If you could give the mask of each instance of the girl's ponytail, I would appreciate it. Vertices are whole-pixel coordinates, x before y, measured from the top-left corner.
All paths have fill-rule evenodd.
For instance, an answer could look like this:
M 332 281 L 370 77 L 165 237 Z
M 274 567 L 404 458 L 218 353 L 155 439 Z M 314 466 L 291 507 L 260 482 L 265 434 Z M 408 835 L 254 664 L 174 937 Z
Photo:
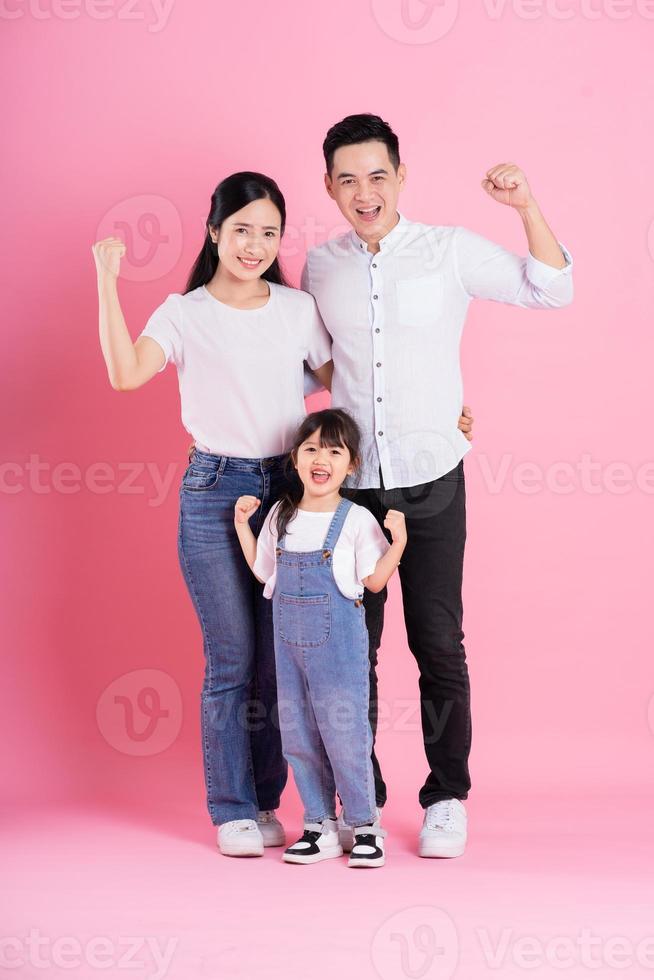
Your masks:
M 303 485 L 294 467 L 292 457 L 290 453 L 285 463 L 285 474 L 291 485 L 280 497 L 276 515 L 277 539 L 281 540 L 290 521 L 296 516 L 298 507 L 304 493 Z

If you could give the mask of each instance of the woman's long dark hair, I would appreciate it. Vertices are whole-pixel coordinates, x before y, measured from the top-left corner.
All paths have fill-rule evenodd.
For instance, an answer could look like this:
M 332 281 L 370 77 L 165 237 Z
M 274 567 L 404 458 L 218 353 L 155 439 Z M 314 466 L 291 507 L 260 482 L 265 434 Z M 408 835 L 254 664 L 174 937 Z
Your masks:
M 304 488 L 295 468 L 299 446 L 320 428 L 320 445 L 324 447 L 346 447 L 350 454 L 350 459 L 357 467 L 360 463 L 360 450 L 361 436 L 357 423 L 344 409 L 332 408 L 311 413 L 306 417 L 297 430 L 293 441 L 293 445 L 285 462 L 286 475 L 291 478 L 291 487 L 281 495 L 276 517 L 278 541 L 284 534 L 288 524 L 295 516 L 304 492 Z
M 283 235 L 286 221 L 286 211 L 285 200 L 277 184 L 271 178 L 256 172 L 239 172 L 229 176 L 220 182 L 212 194 L 210 210 L 206 223 L 206 231 L 204 243 L 188 277 L 185 293 L 206 284 L 213 278 L 219 262 L 217 246 L 211 239 L 209 225 L 218 230 L 224 220 L 254 201 L 267 198 L 274 204 L 281 216 L 281 235 Z M 282 285 L 288 285 L 280 266 L 278 256 L 262 274 L 260 278 Z

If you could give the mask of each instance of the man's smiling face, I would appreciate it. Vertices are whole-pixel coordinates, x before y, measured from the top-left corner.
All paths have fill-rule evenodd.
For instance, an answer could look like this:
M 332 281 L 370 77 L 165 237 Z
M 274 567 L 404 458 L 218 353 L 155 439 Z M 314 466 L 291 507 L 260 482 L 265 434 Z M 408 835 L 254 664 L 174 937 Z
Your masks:
M 375 242 L 386 235 L 397 222 L 397 202 L 405 180 L 406 169 L 402 162 L 396 171 L 389 157 L 387 146 L 383 141 L 373 141 L 342 146 L 335 150 L 331 174 L 325 174 L 325 183 L 328 193 L 336 202 L 341 212 L 361 238 L 368 242 Z

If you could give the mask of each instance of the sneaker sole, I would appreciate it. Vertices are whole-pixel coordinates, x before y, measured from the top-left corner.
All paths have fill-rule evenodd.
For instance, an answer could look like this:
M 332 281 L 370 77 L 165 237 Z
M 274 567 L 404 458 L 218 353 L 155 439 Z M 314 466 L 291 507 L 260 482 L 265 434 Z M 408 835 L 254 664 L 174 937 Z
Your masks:
M 465 844 L 461 845 L 429 845 L 421 842 L 419 846 L 419 856 L 426 858 L 450 858 L 462 856 L 465 851 Z
M 224 848 L 219 846 L 219 850 L 222 855 L 233 857 L 258 857 L 263 856 L 264 850 L 262 845 L 260 849 L 249 848 L 245 850 Z
M 285 863 L 306 864 L 316 863 L 328 859 L 341 857 L 343 853 L 341 845 L 322 850 L 319 854 L 307 855 L 308 856 L 284 854 L 283 859 Z
M 276 836 L 271 835 L 268 840 L 264 835 L 264 847 L 278 847 L 286 845 L 286 837 L 285 833 L 278 833 L 278 835 Z
M 382 857 L 371 859 L 352 857 L 348 860 L 348 867 L 361 868 L 371 868 L 380 867 L 385 864 L 385 856 Z

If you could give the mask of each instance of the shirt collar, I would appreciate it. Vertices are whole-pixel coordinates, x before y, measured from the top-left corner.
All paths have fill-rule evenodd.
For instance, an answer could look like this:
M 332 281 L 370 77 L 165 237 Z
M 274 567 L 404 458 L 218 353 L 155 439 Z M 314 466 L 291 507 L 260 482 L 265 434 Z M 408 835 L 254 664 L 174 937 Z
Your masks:
M 380 249 L 383 252 L 394 246 L 406 232 L 409 222 L 402 213 L 398 210 L 399 219 L 396 225 L 379 241 Z M 362 251 L 369 255 L 374 254 L 368 252 L 368 243 L 361 239 L 353 228 L 351 231 L 351 239 L 357 251 Z

